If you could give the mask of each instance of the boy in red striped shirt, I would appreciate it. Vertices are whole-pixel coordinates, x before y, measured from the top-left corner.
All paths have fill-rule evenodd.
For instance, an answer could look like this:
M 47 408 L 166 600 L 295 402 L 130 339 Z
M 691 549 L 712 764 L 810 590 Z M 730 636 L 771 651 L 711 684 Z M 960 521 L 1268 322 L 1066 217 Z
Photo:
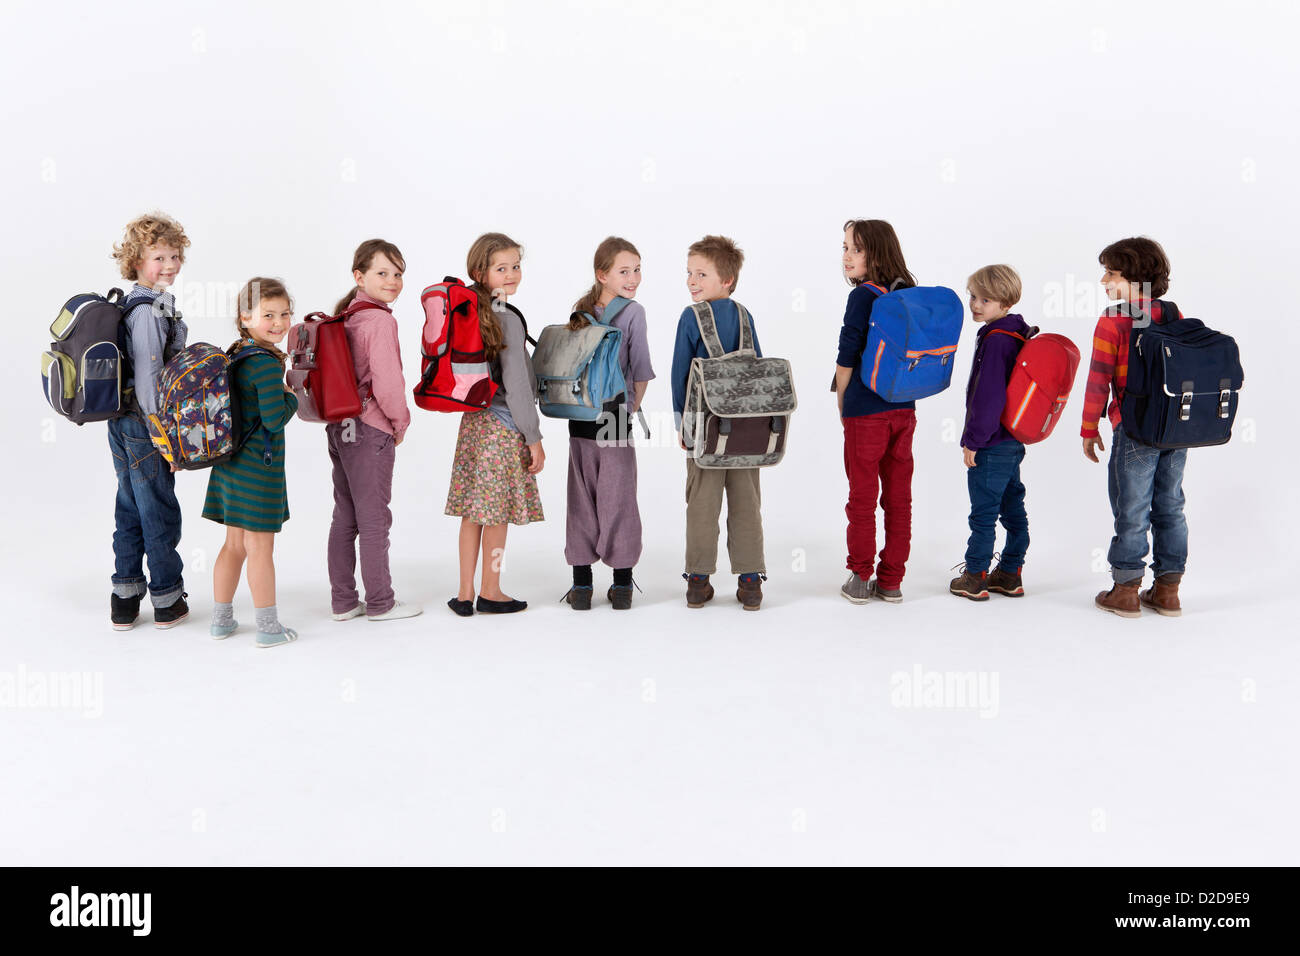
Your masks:
M 1104 311 L 1096 325 L 1084 401 L 1082 426 L 1083 452 L 1090 461 L 1098 462 L 1097 450 L 1106 450 L 1097 427 L 1104 410 L 1113 428 L 1108 487 L 1115 528 L 1108 555 L 1114 586 L 1094 599 L 1097 607 L 1127 618 L 1139 618 L 1144 605 L 1163 615 L 1178 616 L 1181 612 L 1178 591 L 1187 558 L 1188 540 L 1182 484 L 1187 449 L 1163 450 L 1133 441 L 1122 428 L 1120 404 L 1127 378 L 1130 337 L 1135 317 L 1158 324 L 1182 318 L 1178 315 L 1166 316 L 1159 298 L 1168 290 L 1170 265 L 1162 247 L 1156 241 L 1141 236 L 1112 243 L 1098 257 L 1105 271 L 1101 280 L 1109 298 L 1117 304 Z M 1154 587 L 1139 593 L 1151 531 Z

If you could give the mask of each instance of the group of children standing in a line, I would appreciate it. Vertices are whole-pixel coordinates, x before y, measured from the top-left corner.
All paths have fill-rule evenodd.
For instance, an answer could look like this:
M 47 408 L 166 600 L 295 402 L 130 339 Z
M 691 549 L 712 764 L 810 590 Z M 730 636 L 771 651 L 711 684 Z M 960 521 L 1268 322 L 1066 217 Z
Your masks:
M 536 478 L 545 463 L 525 318 L 510 301 L 521 280 L 521 246 L 501 233 L 487 233 L 475 241 L 466 257 L 495 395 L 487 410 L 462 413 L 445 513 L 459 517 L 460 590 L 447 604 L 458 615 L 517 612 L 528 606 L 501 590 L 500 571 L 508 527 L 543 520 Z M 421 614 L 421 608 L 395 600 L 389 567 L 390 500 L 395 456 L 411 421 L 392 304 L 402 292 L 406 263 L 396 245 L 376 238 L 360 244 L 352 262 L 353 289 L 339 302 L 364 404 L 358 418 L 326 426 L 335 500 L 327 553 L 333 619 L 393 620 Z M 190 241 L 176 221 L 156 213 L 133 220 L 113 252 L 138 301 L 124 317 L 134 396 L 130 413 L 108 422 L 118 481 L 111 616 L 115 629 L 131 629 L 147 586 L 142 563 L 147 554 L 156 627 L 169 628 L 188 617 L 178 545 L 182 526 L 172 470 L 152 444 L 142 415 L 158 412 L 161 368 L 186 345 L 187 331 L 170 292 Z M 840 334 L 834 385 L 844 432 L 844 461 L 849 483 L 846 600 L 899 602 L 910 545 L 915 403 L 888 403 L 869 388 L 860 373 L 873 302 L 886 291 L 916 286 L 892 226 L 879 219 L 845 223 L 842 266 L 851 289 Z M 246 442 L 232 458 L 212 468 L 202 516 L 226 525 L 227 536 L 214 566 L 212 637 L 225 638 L 238 628 L 231 605 L 244 565 L 255 608 L 258 646 L 277 646 L 298 637 L 277 619 L 273 554 L 275 536 L 288 518 L 284 430 L 298 403 L 284 384 L 285 354 L 278 349 L 293 322 L 292 300 L 282 281 L 258 276 L 238 293 L 232 389 L 247 430 L 264 428 L 269 443 Z M 999 422 L 1024 320 L 1010 311 L 1022 295 L 1020 279 L 1008 265 L 980 268 L 968 280 L 972 318 L 980 323 L 961 445 L 971 502 L 970 532 L 962 575 L 950 582 L 951 593 L 975 600 L 1024 594 L 1021 574 L 1030 539 L 1020 465 L 1026 450 Z M 1108 486 L 1116 527 L 1109 554 L 1115 586 L 1096 597 L 1097 607 L 1133 618 L 1144 604 L 1164 614 L 1179 614 L 1178 588 L 1188 551 L 1181 482 L 1186 450 L 1162 451 L 1127 440 L 1118 418 L 1132 320 L 1110 308 L 1097 323 L 1083 409 L 1083 451 L 1094 463 L 1103 447 L 1096 425 L 1107 403 L 1114 434 Z M 643 306 L 632 300 L 611 321 L 623 333 L 619 358 L 627 388 L 623 404 L 597 422 L 570 422 L 565 558 L 574 578 L 565 600 L 577 611 L 591 608 L 597 560 L 614 569 L 607 598 L 616 610 L 632 607 L 633 570 L 643 550 L 632 420 L 653 377 Z M 765 573 L 759 468 L 704 469 L 688 458 L 686 465 L 686 603 L 697 609 L 713 598 L 722 503 L 727 503 L 727 545 L 738 601 L 746 611 L 760 608 Z M 745 257 L 730 239 L 708 235 L 687 250 L 687 286 L 692 302 L 709 302 L 723 347 L 740 348 L 742 314 L 732 298 Z M 1169 263 L 1158 243 L 1136 237 L 1109 245 L 1100 255 L 1107 295 L 1150 312 L 1160 322 L 1158 298 L 1168 287 Z M 573 311 L 599 317 L 613 299 L 634 300 L 641 278 L 639 252 L 628 241 L 611 236 L 599 245 L 594 258 L 594 282 Z M 671 373 L 673 411 L 683 413 L 692 359 L 709 357 L 690 307 L 678 321 Z M 1154 535 L 1154 588 L 1139 594 L 1150 529 Z M 1007 529 L 999 564 L 991 570 L 997 520 Z M 884 544 L 876 558 L 876 503 L 884 511 Z M 355 579 L 359 544 L 364 603 Z

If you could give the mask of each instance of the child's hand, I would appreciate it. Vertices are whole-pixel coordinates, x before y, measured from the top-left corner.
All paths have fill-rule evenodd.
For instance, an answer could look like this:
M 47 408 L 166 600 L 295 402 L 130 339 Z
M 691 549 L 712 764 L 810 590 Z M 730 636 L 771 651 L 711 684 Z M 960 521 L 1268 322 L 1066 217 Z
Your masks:
M 689 451 L 684 441 L 679 434 L 678 437 L 679 445 L 683 451 Z
M 1100 435 L 1096 436 L 1083 438 L 1082 443 L 1084 456 L 1095 463 L 1100 461 L 1096 453 L 1098 450 L 1105 451 L 1105 447 Z
M 975 467 L 976 463 L 975 457 L 977 453 L 973 450 L 963 446 L 962 449 L 964 463 L 967 468 L 971 468 Z
M 528 473 L 536 475 L 544 468 L 545 456 L 541 441 L 526 446 L 530 456 L 530 463 L 527 469 Z

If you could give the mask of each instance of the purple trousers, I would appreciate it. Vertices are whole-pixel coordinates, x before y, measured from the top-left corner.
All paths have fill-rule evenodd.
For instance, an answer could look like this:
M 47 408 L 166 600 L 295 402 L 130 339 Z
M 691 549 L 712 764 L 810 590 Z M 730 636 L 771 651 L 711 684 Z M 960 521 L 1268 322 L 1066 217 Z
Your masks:
M 605 445 L 593 439 L 570 437 L 569 448 L 565 558 L 570 566 L 594 564 L 599 560 L 614 568 L 632 568 L 639 561 L 642 549 L 642 527 L 637 501 L 637 471 L 636 448 L 631 445 Z
M 395 453 L 394 436 L 353 418 L 350 422 L 327 425 L 326 430 L 331 461 L 335 503 L 329 536 L 327 556 L 333 613 L 343 613 L 357 606 L 359 599 L 355 576 L 358 537 L 360 542 L 360 559 L 368 615 L 383 614 L 395 604 L 389 565 L 389 533 L 392 522 L 390 505 Z

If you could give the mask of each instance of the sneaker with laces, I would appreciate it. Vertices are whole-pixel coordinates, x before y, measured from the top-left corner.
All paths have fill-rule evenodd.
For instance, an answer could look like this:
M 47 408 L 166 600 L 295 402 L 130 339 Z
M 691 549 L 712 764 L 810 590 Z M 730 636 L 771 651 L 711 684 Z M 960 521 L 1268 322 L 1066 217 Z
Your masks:
M 183 592 L 172 605 L 164 608 L 155 608 L 154 613 L 155 626 L 159 629 L 169 629 L 183 622 L 188 617 L 189 609 L 185 599 L 188 595 Z
M 842 597 L 854 604 L 867 604 L 870 599 L 870 580 L 861 578 L 856 572 L 851 572 L 849 578 L 842 587 L 840 591 Z
M 869 584 L 871 597 L 890 603 L 901 603 L 903 599 L 901 589 L 895 588 L 885 588 L 880 585 L 878 579 L 873 578 Z
M 121 598 L 115 592 L 111 596 L 111 621 L 114 630 L 125 631 L 133 628 L 138 618 L 142 595 L 138 595 L 128 598 Z
M 422 614 L 422 607 L 415 605 L 409 605 L 399 601 L 394 603 L 393 607 L 387 611 L 377 615 L 367 615 L 368 621 L 385 621 L 409 618 Z
M 350 620 L 365 614 L 365 609 L 364 605 L 360 603 L 348 611 L 331 614 L 332 620 L 340 622 Z

